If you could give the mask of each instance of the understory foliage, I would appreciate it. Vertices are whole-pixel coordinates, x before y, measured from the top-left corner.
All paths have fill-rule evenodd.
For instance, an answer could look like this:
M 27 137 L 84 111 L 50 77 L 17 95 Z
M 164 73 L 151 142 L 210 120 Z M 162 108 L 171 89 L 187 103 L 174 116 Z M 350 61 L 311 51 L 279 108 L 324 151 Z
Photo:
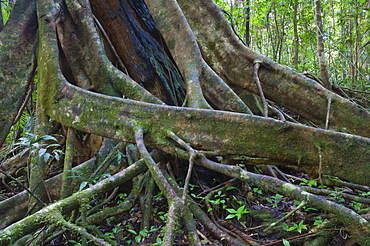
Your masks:
M 370 245 L 370 176 L 369 23 L 369 3 L 363 0 L 322 2 L 325 49 L 332 91 L 322 86 L 316 43 L 317 33 L 313 3 L 299 0 L 280 1 L 250 0 L 221 1 L 201 0 L 19 0 L 15 1 L 1 1 L 0 38 L 0 245 L 313 245 Z
M 293 67 L 298 71 L 320 76 L 316 45 L 316 37 L 315 10 L 314 5 L 311 1 L 291 0 L 287 1 L 247 0 L 239 0 L 229 1 L 217 0 L 218 4 L 230 13 L 235 29 L 245 43 L 249 43 L 250 47 L 280 63 Z M 369 22 L 370 14 L 370 3 L 365 0 L 356 0 L 354 1 L 321 1 L 324 32 L 325 50 L 329 65 L 328 67 L 332 82 L 337 86 L 341 86 L 347 89 L 369 90 L 369 74 L 370 26 Z

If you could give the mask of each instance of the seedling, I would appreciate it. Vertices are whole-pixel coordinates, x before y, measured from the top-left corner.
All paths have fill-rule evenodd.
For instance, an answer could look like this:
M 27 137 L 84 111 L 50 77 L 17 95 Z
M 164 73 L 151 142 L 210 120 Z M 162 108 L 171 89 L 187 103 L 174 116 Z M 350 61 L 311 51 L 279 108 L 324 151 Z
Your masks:
M 315 219 L 313 226 L 314 224 L 315 226 L 320 224 L 326 221 L 327 221 L 327 219 L 323 219 L 319 216 L 315 217 L 316 221 Z
M 258 194 L 262 195 L 262 190 L 260 188 L 256 187 L 254 189 L 253 187 L 253 192 L 257 193 Z
M 307 229 L 306 225 L 302 224 L 304 223 L 304 220 L 301 221 L 297 224 L 293 222 L 292 225 L 292 226 L 287 225 L 289 224 L 283 223 L 283 225 L 282 225 L 284 230 L 289 231 L 297 230 L 300 233 L 302 233 L 302 230 L 307 230 Z
M 267 201 L 271 204 L 272 204 L 273 207 L 278 207 L 278 204 L 277 204 L 282 197 L 283 199 L 283 195 L 277 194 L 273 196 L 270 197 L 274 199 L 274 202 L 272 199 L 268 198 L 266 198 Z
M 226 218 L 226 219 L 230 219 L 235 217 L 239 220 L 241 219 L 243 214 L 246 214 L 250 212 L 247 208 L 246 209 L 244 204 L 243 206 L 241 206 L 236 210 L 232 208 L 228 209 L 226 209 L 229 213 L 229 214 Z
M 310 180 L 310 181 L 304 178 L 302 178 L 302 182 L 298 185 L 304 185 L 312 187 L 317 187 L 317 181 L 313 180 Z

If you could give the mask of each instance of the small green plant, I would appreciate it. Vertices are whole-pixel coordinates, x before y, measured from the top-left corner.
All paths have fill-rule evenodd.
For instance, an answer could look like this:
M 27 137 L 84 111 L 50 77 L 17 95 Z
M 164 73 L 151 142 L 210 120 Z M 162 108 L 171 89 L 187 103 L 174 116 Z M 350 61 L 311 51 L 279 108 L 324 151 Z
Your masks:
M 237 187 L 232 186 L 228 186 L 226 189 L 226 191 L 232 190 L 236 188 Z
M 91 179 L 90 178 L 87 180 L 83 180 L 85 181 L 81 182 L 79 189 L 80 191 L 87 187 L 90 187 L 94 185 L 100 181 L 101 179 L 106 178 L 111 176 L 111 174 L 109 173 L 105 173 L 103 174 L 102 174 Z
M 364 192 L 360 194 L 360 196 L 370 198 L 370 191 L 368 192 Z
M 282 225 L 284 230 L 289 231 L 297 230 L 300 233 L 302 233 L 302 230 L 307 230 L 307 229 L 306 225 L 302 224 L 304 223 L 304 220 L 301 221 L 297 224 L 293 222 L 292 221 L 292 226 L 287 225 L 289 224 L 283 223 L 283 225 Z
M 138 232 L 132 229 L 128 229 L 126 230 L 134 235 L 135 235 L 134 240 L 137 243 L 143 242 L 146 238 L 149 238 L 151 233 L 156 231 L 159 229 L 152 227 L 148 230 L 145 229 Z M 130 243 L 129 240 L 128 242 Z
M 324 189 L 331 190 L 331 188 L 325 185 L 320 185 L 316 188 Z
M 167 219 L 167 215 L 169 214 L 162 211 L 161 211 L 157 213 L 160 219 L 164 221 Z
M 106 222 L 109 224 L 116 219 L 115 218 L 113 215 L 112 217 L 110 217 L 106 218 Z
M 239 220 L 241 219 L 244 214 L 250 213 L 250 212 L 246 207 L 245 209 L 245 205 L 241 206 L 236 210 L 232 208 L 226 209 L 228 213 L 229 213 L 225 219 L 230 219 L 235 217 Z
M 196 185 L 189 183 L 189 185 L 188 186 L 190 191 L 192 191 L 196 189 L 196 188 L 200 188 L 198 187 L 200 186 Z
M 114 152 L 115 157 L 116 155 L 117 160 L 117 164 L 120 164 L 122 159 L 127 156 L 121 152 L 122 151 L 116 150 Z
M 266 198 L 267 202 L 268 202 L 274 207 L 278 207 L 278 203 L 280 199 L 284 197 L 285 196 L 278 194 L 276 194 L 273 196 L 270 197 L 274 199 L 273 200 L 269 198 Z
M 46 135 L 38 136 L 31 133 L 26 133 L 27 137 L 21 137 L 16 145 L 17 147 L 15 148 L 19 148 L 23 150 L 20 153 L 21 156 L 25 154 L 26 152 L 30 151 L 31 155 L 40 157 L 41 158 L 46 162 L 50 161 L 54 159 L 58 161 L 59 161 L 60 157 L 63 153 L 63 151 L 57 148 L 61 146 L 57 142 L 57 140 L 54 136 L 48 135 Z M 56 142 L 52 144 L 48 144 L 44 142 L 49 141 Z M 46 151 L 50 150 L 48 149 L 52 149 L 50 153 Z
M 163 198 L 163 193 L 162 192 L 158 192 L 153 198 L 154 201 L 158 201 Z
M 225 196 L 226 198 L 226 194 L 223 194 L 222 191 L 218 191 L 216 195 L 213 197 L 217 199 L 213 200 L 209 200 L 210 203 L 215 204 L 222 204 L 226 203 Z
M 101 179 L 106 178 L 111 176 L 111 174 L 109 173 L 104 173 L 98 176 L 93 177 L 87 176 L 82 172 L 78 170 L 67 170 L 68 174 L 69 172 L 68 178 L 77 178 L 82 180 L 82 181 L 79 187 L 79 191 L 80 191 L 87 187 L 90 187 L 99 182 Z M 120 193 L 119 197 L 121 195 Z
M 68 240 L 68 242 L 73 243 L 74 243 L 74 246 L 82 246 L 82 244 L 74 240 Z
M 354 209 L 356 210 L 360 210 L 363 204 L 359 202 L 352 202 L 351 204 Z
M 298 185 L 304 185 L 312 187 L 317 187 L 317 181 L 313 180 L 310 180 L 310 181 L 304 178 L 302 178 L 302 182 Z
M 344 203 L 345 201 L 346 200 L 342 197 L 340 197 L 340 194 L 344 192 L 345 191 L 336 190 L 332 192 L 329 195 L 329 199 L 333 200 L 340 203 Z
M 278 194 L 275 195 L 271 197 L 276 200 L 283 198 L 285 196 Z
M 224 209 L 226 208 L 226 204 L 230 199 L 223 191 L 223 187 L 222 189 L 216 190 L 210 193 L 203 198 L 208 202 L 214 205 L 222 205 L 220 206 Z M 228 191 L 236 188 L 233 186 L 229 186 L 224 190 Z M 213 208 L 208 208 L 208 212 L 209 211 L 213 210 Z
M 119 201 L 118 199 L 117 204 L 121 204 L 125 201 L 123 200 L 129 195 L 126 193 L 119 193 L 118 195 Z
M 114 228 L 113 227 L 111 232 L 106 232 L 104 235 L 113 240 L 116 240 L 115 234 L 119 233 L 122 229 L 121 223 L 118 223 Z M 108 218 L 106 220 L 109 224 L 108 219 Z M 114 221 L 114 217 L 111 217 L 109 218 L 113 218 Z
M 200 186 L 189 183 L 188 187 L 189 191 L 189 195 L 194 198 L 199 199 L 204 199 L 204 196 L 200 194 L 196 194 L 195 192 L 199 187 Z
M 255 187 L 254 189 L 253 187 L 253 192 L 254 192 L 258 194 L 262 195 L 262 189 L 261 189 L 257 187 Z
M 219 191 L 214 195 L 214 199 L 208 199 L 207 201 L 212 204 L 217 205 L 223 205 L 223 209 L 226 205 L 226 202 L 230 199 L 226 197 L 226 193 L 225 195 L 221 190 Z
M 317 216 L 316 218 L 315 216 L 315 220 L 313 224 L 314 226 L 315 224 L 315 226 L 320 224 L 328 220 L 326 219 L 324 219 L 319 216 Z
M 163 238 L 157 237 L 156 239 L 156 243 L 151 244 L 151 246 L 162 245 L 163 244 L 162 239 Z

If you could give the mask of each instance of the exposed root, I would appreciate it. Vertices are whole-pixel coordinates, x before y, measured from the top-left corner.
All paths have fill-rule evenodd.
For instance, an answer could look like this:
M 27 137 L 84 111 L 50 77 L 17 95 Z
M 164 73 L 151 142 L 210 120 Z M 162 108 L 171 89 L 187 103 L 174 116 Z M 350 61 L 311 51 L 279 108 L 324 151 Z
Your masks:
M 328 99 L 327 112 L 325 124 L 325 129 L 328 129 L 329 123 L 330 114 L 330 110 L 332 99 L 332 98 L 330 95 Z
M 355 235 L 360 235 L 365 238 L 370 234 L 370 223 L 352 210 L 336 203 L 322 198 L 322 197 L 306 192 L 300 187 L 274 178 L 267 176 L 252 173 L 242 169 L 240 167 L 230 166 L 213 162 L 204 157 L 202 157 L 199 164 L 212 170 L 217 171 L 229 176 L 234 177 L 247 182 L 251 184 L 268 190 L 275 193 L 282 194 L 291 198 L 302 201 L 306 201 L 307 203 L 332 213 L 336 214 L 341 221 L 348 226 L 348 229 Z
M 121 58 L 119 56 L 115 48 L 103 27 L 97 18 L 96 18 L 94 14 L 93 17 L 94 21 L 98 27 L 98 29 L 103 36 L 106 42 L 108 43 L 109 47 L 112 51 L 118 63 L 120 68 L 124 71 L 127 76 L 130 76 L 126 67 L 123 63 Z
M 170 47 L 172 55 L 184 78 L 186 86 L 186 92 L 187 106 L 197 108 L 206 108 L 210 109 L 211 107 L 204 97 L 200 83 L 201 71 L 199 64 L 201 58 L 201 54 L 193 33 L 176 1 L 170 1 L 165 0 L 161 1 L 145 1 L 155 20 L 159 30 L 166 30 L 161 32 L 166 43 L 173 43 L 175 47 Z M 181 43 L 176 42 L 171 42 L 180 32 L 183 40 L 185 41 Z M 153 11 L 157 9 L 162 9 L 159 11 Z M 181 25 L 181 29 L 177 27 Z M 164 8 L 161 6 L 167 6 Z
M 162 172 L 152 158 L 149 153 L 145 146 L 143 136 L 144 138 L 143 129 L 138 127 L 135 132 L 135 136 L 136 142 L 139 152 L 141 156 L 144 160 L 151 174 L 157 185 L 166 197 L 168 202 L 169 208 L 168 215 L 166 223 L 166 229 L 164 234 L 163 245 L 172 245 L 174 240 L 175 234 L 174 234 L 178 226 L 178 222 L 180 218 L 182 211 L 184 211 L 184 202 L 177 195 L 175 191 L 164 176 Z
M 257 60 L 256 60 L 253 62 L 254 66 L 253 75 L 254 81 L 258 89 L 259 93 L 263 106 L 263 115 L 264 117 L 268 117 L 268 104 L 263 92 L 262 88 L 258 74 L 258 72 L 260 65 L 261 61 Z
M 67 133 L 66 147 L 65 154 L 64 162 L 63 173 L 61 188 L 61 197 L 62 199 L 67 197 L 73 193 L 73 190 L 71 189 L 71 185 L 72 179 L 71 181 L 70 176 L 72 176 L 71 170 L 72 170 L 73 159 L 74 155 L 75 135 L 75 130 L 72 128 L 68 128 Z

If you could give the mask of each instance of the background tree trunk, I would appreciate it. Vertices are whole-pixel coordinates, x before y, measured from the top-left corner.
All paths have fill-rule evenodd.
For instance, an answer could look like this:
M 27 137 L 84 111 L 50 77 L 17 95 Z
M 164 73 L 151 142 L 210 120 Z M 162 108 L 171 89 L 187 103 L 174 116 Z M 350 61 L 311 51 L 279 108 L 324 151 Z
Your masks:
M 299 48 L 300 46 L 298 32 L 298 11 L 299 5 L 298 0 L 294 0 L 293 11 L 293 23 L 294 41 L 294 49 L 293 64 L 296 70 L 298 70 L 299 56 Z
M 329 75 L 327 67 L 327 64 L 325 56 L 324 41 L 324 34 L 322 16 L 322 12 L 320 0 L 315 0 L 316 19 L 317 33 L 317 45 L 318 55 L 320 67 L 320 72 L 323 83 L 323 84 L 327 89 L 331 90 L 331 84 L 329 80 Z

